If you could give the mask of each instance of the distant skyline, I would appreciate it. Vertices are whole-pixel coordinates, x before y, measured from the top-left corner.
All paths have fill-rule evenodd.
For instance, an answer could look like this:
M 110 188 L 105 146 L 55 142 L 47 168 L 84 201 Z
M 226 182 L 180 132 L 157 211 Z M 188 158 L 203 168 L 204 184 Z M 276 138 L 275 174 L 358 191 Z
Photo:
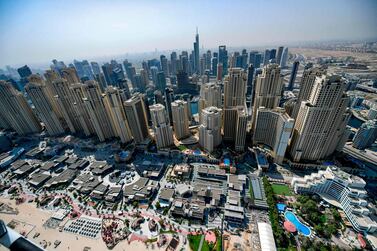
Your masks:
M 53 59 L 67 60 L 91 58 L 132 53 L 150 52 L 156 50 L 193 49 L 196 25 L 199 27 L 200 41 L 200 48 L 213 48 L 223 44 L 231 47 L 272 45 L 311 41 L 323 41 L 339 39 L 349 39 L 356 40 L 377 38 L 377 0 L 333 0 L 301 1 L 297 0 L 245 1 L 143 1 L 105 1 L 91 0 L 75 1 L 71 0 L 59 1 L 35 0 L 0 0 L 0 66 L 31 64 L 49 62 Z

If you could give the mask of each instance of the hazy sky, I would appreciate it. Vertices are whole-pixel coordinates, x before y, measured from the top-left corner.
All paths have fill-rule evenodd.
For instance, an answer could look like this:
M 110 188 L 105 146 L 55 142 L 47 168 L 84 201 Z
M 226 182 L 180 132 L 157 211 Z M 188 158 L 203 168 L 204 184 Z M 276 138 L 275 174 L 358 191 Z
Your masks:
M 313 1 L 291 0 L 249 0 L 241 1 L 235 0 L 221 1 L 190 0 L 164 1 L 153 0 L 147 1 L 139 0 L 127 1 L 107 0 L 109 1 L 86 0 L 0 0 L 0 66 L 44 62 L 48 62 L 54 58 L 68 60 L 146 51 L 187 48 L 191 48 L 195 32 L 195 26 L 199 27 L 201 47 L 210 48 L 223 44 L 230 46 L 252 46 L 315 40 L 350 39 L 377 38 L 377 0 L 317 0 Z

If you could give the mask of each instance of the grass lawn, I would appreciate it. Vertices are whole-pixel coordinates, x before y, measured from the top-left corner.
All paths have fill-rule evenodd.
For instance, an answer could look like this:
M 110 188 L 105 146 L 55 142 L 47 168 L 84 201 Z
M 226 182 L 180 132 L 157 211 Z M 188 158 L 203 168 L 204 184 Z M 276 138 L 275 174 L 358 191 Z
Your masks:
M 181 151 L 183 151 L 187 149 L 187 147 L 183 145 L 179 145 L 177 148 Z
M 196 235 L 189 235 L 188 238 L 189 243 L 191 250 L 196 251 L 199 249 L 200 242 L 202 235 L 198 235 L 200 234 Z M 204 244 L 203 247 L 204 249 Z
M 271 184 L 274 194 L 280 195 L 291 196 L 292 194 L 292 193 L 287 185 L 275 184 Z

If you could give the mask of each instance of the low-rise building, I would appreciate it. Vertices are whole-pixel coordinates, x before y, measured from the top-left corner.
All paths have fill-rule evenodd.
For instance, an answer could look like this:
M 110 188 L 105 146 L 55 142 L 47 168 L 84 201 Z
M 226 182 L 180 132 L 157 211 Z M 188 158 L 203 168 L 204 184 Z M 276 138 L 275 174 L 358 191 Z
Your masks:
M 204 202 L 199 200 L 189 200 L 181 198 L 176 198 L 172 204 L 172 207 L 170 212 L 172 216 L 200 220 L 204 220 L 206 211 L 206 207 Z
M 18 168 L 14 171 L 12 172 L 19 178 L 23 178 L 30 174 L 31 173 L 35 170 L 35 166 L 31 165 L 30 165 L 27 163 L 23 165 Z
M 150 197 L 151 197 L 156 193 L 159 188 L 159 183 L 157 182 L 144 177 L 140 177 L 136 182 L 128 186 L 125 186 L 124 189 L 123 193 L 126 200 L 131 201 L 137 201 L 141 203 L 146 203 L 148 202 Z
M 377 223 L 374 216 L 369 208 L 367 197 L 367 193 L 364 188 L 366 184 L 364 180 L 357 176 L 354 176 L 347 173 L 334 166 L 310 175 L 307 175 L 302 178 L 293 178 L 291 184 L 295 193 L 302 194 L 317 194 L 329 203 L 343 210 L 348 220 L 356 231 L 371 233 L 377 232 Z
M 201 165 L 199 166 L 198 167 L 198 175 L 204 177 L 219 179 L 225 180 L 227 179 L 227 175 L 225 170 L 224 169 L 214 168 L 211 166 L 205 165 Z
M 50 174 L 46 174 L 41 172 L 37 172 L 32 174 L 31 174 L 28 182 L 31 186 L 35 188 L 39 188 L 45 184 L 45 182 L 51 178 L 51 176 Z
M 76 176 L 77 175 L 77 171 L 76 170 L 66 169 L 63 172 L 58 175 L 53 177 L 46 182 L 44 186 L 46 188 L 48 188 L 60 186 L 65 186 L 71 183 Z
M 91 192 L 90 196 L 92 199 L 101 200 L 103 199 L 105 195 L 108 190 L 109 186 L 102 183 L 100 184 Z
M 113 186 L 112 188 L 111 186 L 106 194 L 105 199 L 108 202 L 113 202 L 113 203 L 120 200 L 123 194 L 123 191 L 121 186 Z
M 72 183 L 75 187 L 77 191 L 78 191 L 82 194 L 87 195 L 91 193 L 101 182 L 98 177 L 93 175 L 89 173 L 84 173 L 86 174 L 82 174 L 75 179 L 74 179 Z
M 106 163 L 108 162 L 104 161 L 95 161 L 90 165 L 90 169 L 92 173 L 93 174 L 98 176 L 102 176 L 102 177 L 108 174 L 113 171 L 113 166 Z
M 159 199 L 160 204 L 165 205 L 170 205 L 174 198 L 175 192 L 175 190 L 170 188 L 163 188 L 160 190 Z
M 179 163 L 181 164 L 176 164 L 173 168 L 172 173 L 171 171 L 171 176 L 176 177 L 183 178 L 181 179 L 186 179 L 190 177 L 192 169 L 189 164 L 183 163 Z

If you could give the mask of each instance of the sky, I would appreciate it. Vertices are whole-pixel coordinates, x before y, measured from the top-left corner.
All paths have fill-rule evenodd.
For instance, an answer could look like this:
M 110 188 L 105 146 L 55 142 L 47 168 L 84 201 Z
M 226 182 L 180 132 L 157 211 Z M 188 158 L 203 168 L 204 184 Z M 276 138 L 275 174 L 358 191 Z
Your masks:
M 291 0 L 217 0 L 211 1 L 201 0 L 179 1 L 139 0 L 135 1 L 117 0 L 0 0 L 0 66 L 48 62 L 55 58 L 61 60 L 81 59 L 158 50 L 191 49 L 197 25 L 199 30 L 201 48 L 214 48 L 222 44 L 229 46 L 265 46 L 310 41 L 322 41 L 340 39 L 350 39 L 355 40 L 377 38 L 377 0 L 317 0 L 313 1 Z

